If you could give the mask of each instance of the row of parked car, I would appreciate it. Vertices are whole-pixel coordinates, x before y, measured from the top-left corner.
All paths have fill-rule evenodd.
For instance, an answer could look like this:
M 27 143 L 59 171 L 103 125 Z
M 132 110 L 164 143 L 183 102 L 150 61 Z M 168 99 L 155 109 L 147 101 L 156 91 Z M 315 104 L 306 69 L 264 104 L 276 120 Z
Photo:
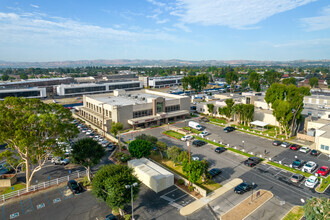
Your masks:
M 287 142 L 283 142 L 278 140 L 276 140 L 271 143 L 275 146 L 281 146 L 287 148 L 289 148 L 291 150 L 298 151 L 304 153 L 309 153 L 314 156 L 318 156 L 322 153 L 319 151 L 314 149 L 312 150 L 309 148 L 305 146 L 303 146 L 296 144 L 292 144 Z

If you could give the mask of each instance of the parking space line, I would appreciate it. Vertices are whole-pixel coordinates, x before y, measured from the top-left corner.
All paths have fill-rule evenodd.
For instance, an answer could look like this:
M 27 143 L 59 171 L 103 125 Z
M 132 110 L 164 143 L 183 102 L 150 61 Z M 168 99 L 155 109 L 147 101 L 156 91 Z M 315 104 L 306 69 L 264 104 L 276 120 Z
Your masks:
M 49 205 L 50 203 L 50 202 L 46 193 L 44 193 L 45 196 L 48 203 Z
M 22 200 L 20 200 L 21 208 L 22 208 L 22 212 L 24 215 L 24 212 Z
M 175 189 L 163 195 L 163 196 L 167 196 L 166 195 L 173 192 L 177 190 L 178 189 Z
M 318 158 L 323 154 L 321 153 L 316 157 Z
M 186 194 L 183 195 L 175 199 L 174 201 L 178 200 L 188 195 Z
M 34 208 L 32 203 L 32 199 L 30 197 L 30 202 L 32 210 L 33 212 Z
M 275 176 L 276 176 L 283 171 L 281 169 L 279 172 L 274 175 Z

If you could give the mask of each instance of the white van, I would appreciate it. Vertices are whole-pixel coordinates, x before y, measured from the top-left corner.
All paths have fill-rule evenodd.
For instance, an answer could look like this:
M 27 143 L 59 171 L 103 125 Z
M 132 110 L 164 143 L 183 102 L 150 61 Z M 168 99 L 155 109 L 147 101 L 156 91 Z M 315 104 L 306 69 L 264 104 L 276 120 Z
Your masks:
M 188 126 L 194 129 L 198 130 L 202 130 L 202 126 L 198 123 L 193 121 L 189 121 Z

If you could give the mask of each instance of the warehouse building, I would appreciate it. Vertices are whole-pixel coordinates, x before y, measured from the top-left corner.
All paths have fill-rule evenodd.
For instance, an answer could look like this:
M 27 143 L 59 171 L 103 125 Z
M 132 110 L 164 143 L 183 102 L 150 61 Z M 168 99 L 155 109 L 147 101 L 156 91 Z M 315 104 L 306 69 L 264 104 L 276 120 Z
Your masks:
M 135 174 L 140 181 L 151 189 L 155 192 L 157 193 L 170 187 L 174 185 L 174 174 L 166 170 L 155 163 L 145 158 L 140 158 L 142 159 L 136 159 L 128 161 L 128 166 L 134 169 Z
M 135 129 L 138 127 L 147 127 L 164 124 L 184 119 L 189 115 L 190 105 L 190 97 L 175 95 L 149 90 L 128 91 L 122 90 L 115 90 L 112 94 L 86 95 L 83 96 L 83 106 L 78 108 L 78 113 L 81 118 L 97 126 L 101 129 L 107 131 L 111 128 L 111 122 L 119 122 L 123 124 L 124 129 L 131 128 Z

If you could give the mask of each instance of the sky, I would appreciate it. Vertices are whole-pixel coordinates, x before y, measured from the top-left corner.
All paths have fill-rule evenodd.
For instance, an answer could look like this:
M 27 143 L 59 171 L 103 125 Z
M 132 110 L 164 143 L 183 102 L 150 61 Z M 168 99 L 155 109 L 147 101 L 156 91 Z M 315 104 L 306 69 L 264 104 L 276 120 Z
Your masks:
M 204 60 L 264 60 L 283 61 L 303 59 L 313 60 L 322 59 L 330 59 L 330 1 L 326 0 L 19 0 L 0 0 L 0 60 L 7 61 L 25 61 L 30 62 L 107 59 L 161 59 Z

